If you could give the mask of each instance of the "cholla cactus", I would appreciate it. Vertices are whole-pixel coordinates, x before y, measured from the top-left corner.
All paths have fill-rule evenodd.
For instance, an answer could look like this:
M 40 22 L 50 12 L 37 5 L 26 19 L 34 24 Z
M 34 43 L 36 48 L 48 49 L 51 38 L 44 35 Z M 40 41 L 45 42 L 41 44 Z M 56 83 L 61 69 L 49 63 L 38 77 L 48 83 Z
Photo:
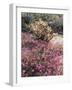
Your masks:
M 51 27 L 49 27 L 47 22 L 43 21 L 40 17 L 39 21 L 35 21 L 35 22 L 30 24 L 30 31 L 33 32 L 33 33 L 36 38 L 45 40 L 50 41 L 48 40 L 52 39 L 53 35 L 53 29 L 52 31 Z

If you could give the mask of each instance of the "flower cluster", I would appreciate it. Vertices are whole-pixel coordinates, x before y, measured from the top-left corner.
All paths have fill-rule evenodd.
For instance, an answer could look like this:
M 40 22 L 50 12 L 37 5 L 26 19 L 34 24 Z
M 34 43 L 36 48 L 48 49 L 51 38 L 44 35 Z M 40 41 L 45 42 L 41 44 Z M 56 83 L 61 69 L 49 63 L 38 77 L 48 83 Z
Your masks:
M 39 18 L 39 21 L 32 22 L 29 26 L 30 30 L 34 35 L 37 39 L 40 39 L 48 41 L 51 39 L 52 39 L 53 35 L 53 31 L 50 26 L 49 27 L 47 22 L 42 20 L 43 19 Z
M 58 40 L 59 41 L 61 38 L 59 40 L 58 39 L 57 37 L 57 40 L 56 40 L 56 38 L 49 41 L 49 42 L 39 39 L 34 39 L 32 34 L 28 32 L 24 32 L 26 33 L 22 33 L 21 37 L 22 35 L 21 41 L 22 39 L 22 43 L 21 46 L 22 44 L 21 53 L 21 75 L 22 77 L 37 76 L 46 76 L 51 75 L 49 76 L 54 75 L 63 75 L 63 50 L 62 46 L 64 46 L 59 44 L 60 43 L 55 41 L 57 41 Z M 57 46 L 55 49 L 54 47 L 57 45 Z

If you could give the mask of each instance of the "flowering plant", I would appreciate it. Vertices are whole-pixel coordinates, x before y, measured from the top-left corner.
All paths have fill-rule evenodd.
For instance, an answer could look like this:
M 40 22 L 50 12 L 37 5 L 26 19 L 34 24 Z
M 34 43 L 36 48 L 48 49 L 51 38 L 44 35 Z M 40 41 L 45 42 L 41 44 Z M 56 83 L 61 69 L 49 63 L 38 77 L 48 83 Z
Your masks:
M 62 46 L 56 47 L 55 49 L 55 47 L 57 44 L 54 46 L 53 47 L 53 43 L 56 43 L 54 42 L 53 42 L 49 41 L 51 42 L 44 41 L 40 39 L 38 40 L 34 40 L 31 34 L 27 33 L 22 33 L 22 48 L 21 57 L 22 59 L 21 64 L 22 70 L 21 68 L 22 72 L 22 77 L 27 76 L 41 76 L 56 75 L 62 75 L 63 73 L 63 60 L 62 62 L 63 55 L 63 51 Z

